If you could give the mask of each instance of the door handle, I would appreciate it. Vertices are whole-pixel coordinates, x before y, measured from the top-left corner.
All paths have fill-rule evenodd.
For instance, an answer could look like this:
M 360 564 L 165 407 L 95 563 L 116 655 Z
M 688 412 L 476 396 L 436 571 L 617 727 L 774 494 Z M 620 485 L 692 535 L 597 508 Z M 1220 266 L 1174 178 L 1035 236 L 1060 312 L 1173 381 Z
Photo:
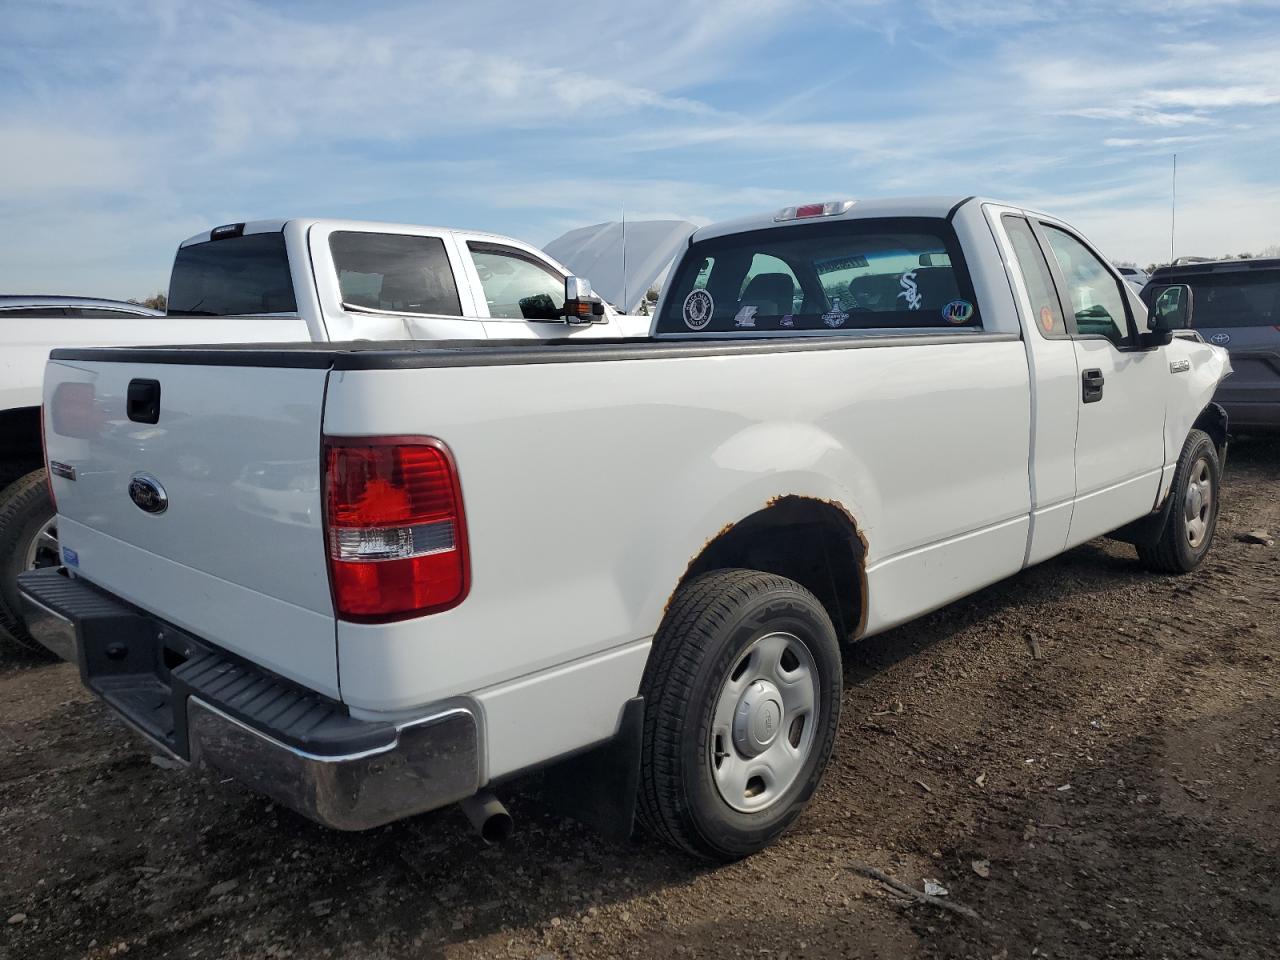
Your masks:
M 1103 397 L 1103 391 L 1105 379 L 1100 369 L 1089 369 L 1082 372 L 1082 380 L 1083 387 L 1082 394 L 1082 402 L 1087 404 L 1100 401 Z

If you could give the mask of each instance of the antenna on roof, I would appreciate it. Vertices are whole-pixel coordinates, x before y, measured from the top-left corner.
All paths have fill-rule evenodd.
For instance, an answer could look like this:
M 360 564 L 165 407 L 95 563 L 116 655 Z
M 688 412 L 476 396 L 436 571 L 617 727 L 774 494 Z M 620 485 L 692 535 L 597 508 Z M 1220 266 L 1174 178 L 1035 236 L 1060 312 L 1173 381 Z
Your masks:
M 1173 153 L 1172 180 L 1171 215 L 1171 231 L 1170 262 L 1175 263 L 1176 215 L 1176 188 L 1177 154 Z
M 622 243 L 621 260 L 623 285 L 622 290 L 622 301 L 620 308 L 623 313 L 627 312 L 627 295 L 626 248 L 626 221 L 625 206 L 624 204 L 621 215 Z

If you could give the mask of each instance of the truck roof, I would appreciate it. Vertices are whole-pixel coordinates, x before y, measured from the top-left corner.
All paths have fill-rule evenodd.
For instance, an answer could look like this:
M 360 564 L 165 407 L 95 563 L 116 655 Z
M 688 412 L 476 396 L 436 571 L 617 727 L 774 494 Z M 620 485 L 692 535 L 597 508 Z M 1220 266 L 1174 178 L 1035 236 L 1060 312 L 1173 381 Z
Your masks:
M 930 217 L 945 218 L 957 207 L 968 200 L 981 199 L 970 196 L 953 195 L 948 196 L 897 197 L 856 199 L 848 212 L 827 219 L 856 219 L 886 217 Z M 813 222 L 805 219 L 782 221 L 776 221 L 779 209 L 714 223 L 700 229 L 693 234 L 690 243 L 714 237 L 761 229 L 790 226 L 796 223 Z M 1006 204 L 1015 208 L 1019 204 Z
M 346 229 L 376 232 L 380 230 L 417 231 L 436 233 L 455 233 L 460 232 L 479 237 L 490 237 L 495 240 L 509 241 L 515 238 L 485 231 L 421 224 L 346 219 L 340 218 L 296 217 L 280 219 L 263 219 L 243 222 L 242 234 L 270 233 L 282 231 L 289 223 L 298 224 L 305 230 L 320 224 L 337 229 Z M 216 226 L 209 230 L 203 231 L 184 240 L 179 246 L 183 247 L 211 240 L 213 231 L 220 228 Z M 229 225 L 239 225 L 239 221 L 234 223 Z

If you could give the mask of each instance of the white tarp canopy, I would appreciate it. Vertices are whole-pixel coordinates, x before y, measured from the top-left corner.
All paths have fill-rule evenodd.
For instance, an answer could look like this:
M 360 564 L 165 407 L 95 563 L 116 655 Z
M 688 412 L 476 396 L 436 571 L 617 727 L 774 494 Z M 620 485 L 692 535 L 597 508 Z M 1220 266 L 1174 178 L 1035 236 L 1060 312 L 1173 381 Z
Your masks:
M 697 227 L 691 222 L 679 220 L 606 222 L 569 231 L 544 246 L 545 252 L 563 265 L 574 275 L 588 279 L 597 294 L 626 313 L 636 313 L 647 292 L 665 273 Z

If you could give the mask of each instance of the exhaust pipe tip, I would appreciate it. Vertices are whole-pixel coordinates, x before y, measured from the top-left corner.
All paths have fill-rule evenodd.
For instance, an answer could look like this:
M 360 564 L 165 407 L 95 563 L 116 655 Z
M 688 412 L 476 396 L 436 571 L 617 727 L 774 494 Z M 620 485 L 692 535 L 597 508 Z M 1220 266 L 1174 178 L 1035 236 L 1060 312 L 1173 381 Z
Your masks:
M 491 845 L 506 842 L 514 833 L 514 821 L 507 809 L 495 795 L 488 791 L 482 791 L 461 801 L 459 805 L 472 825 L 486 844 Z

